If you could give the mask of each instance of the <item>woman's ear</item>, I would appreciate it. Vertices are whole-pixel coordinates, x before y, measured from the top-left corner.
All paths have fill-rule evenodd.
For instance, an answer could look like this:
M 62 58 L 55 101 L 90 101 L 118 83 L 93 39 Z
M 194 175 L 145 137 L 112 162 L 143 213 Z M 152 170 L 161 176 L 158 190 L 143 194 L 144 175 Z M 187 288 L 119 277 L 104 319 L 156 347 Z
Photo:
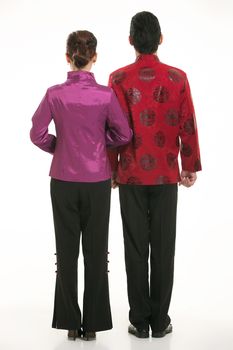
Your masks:
M 131 36 L 129 36 L 129 39 L 128 37 L 130 45 L 133 45 L 133 41 Z
M 96 52 L 95 55 L 93 57 L 92 61 L 94 64 L 97 60 L 98 54 Z
M 70 64 L 71 62 L 69 55 L 66 53 L 65 55 L 67 63 Z

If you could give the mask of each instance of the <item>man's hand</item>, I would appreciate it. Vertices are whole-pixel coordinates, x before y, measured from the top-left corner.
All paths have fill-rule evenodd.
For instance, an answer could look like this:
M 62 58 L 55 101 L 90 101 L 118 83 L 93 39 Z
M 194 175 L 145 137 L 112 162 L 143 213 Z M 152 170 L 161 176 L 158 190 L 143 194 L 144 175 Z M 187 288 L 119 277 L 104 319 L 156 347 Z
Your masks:
M 116 181 L 116 177 L 117 175 L 114 171 L 112 174 L 111 187 L 114 189 L 118 187 L 118 182 Z
M 179 184 L 180 185 L 182 185 L 186 187 L 191 187 L 195 182 L 197 178 L 197 176 L 195 172 L 194 173 L 187 171 L 182 170 L 181 173 L 181 180 Z

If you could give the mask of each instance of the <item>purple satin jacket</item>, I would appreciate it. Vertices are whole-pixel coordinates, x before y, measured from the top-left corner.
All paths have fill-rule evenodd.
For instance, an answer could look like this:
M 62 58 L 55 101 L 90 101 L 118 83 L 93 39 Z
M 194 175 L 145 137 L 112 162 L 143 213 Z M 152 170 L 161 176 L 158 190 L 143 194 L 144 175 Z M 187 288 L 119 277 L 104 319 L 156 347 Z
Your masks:
M 30 133 L 31 140 L 36 146 L 49 153 L 53 154 L 53 158 L 49 175 L 53 178 L 66 181 L 81 182 L 97 182 L 106 180 L 111 177 L 111 173 L 109 161 L 106 150 L 106 146 L 113 147 L 117 147 L 128 143 L 132 137 L 132 131 L 129 127 L 126 115 L 123 113 L 113 90 L 109 88 L 96 83 L 93 73 L 85 71 L 73 71 L 68 73 L 68 78 L 66 82 L 49 88 L 34 115 L 32 119 L 33 124 Z M 56 136 L 52 135 L 48 133 L 48 126 L 52 120 L 54 120 L 56 131 Z

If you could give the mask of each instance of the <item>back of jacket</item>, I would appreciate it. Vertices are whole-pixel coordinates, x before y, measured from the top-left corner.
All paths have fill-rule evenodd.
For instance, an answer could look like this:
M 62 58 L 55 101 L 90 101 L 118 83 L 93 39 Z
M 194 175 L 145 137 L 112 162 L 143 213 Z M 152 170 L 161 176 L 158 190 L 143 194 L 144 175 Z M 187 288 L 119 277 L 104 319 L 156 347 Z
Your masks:
M 179 69 L 161 63 L 155 54 L 139 55 L 135 63 L 119 69 L 111 74 L 109 84 L 114 90 L 123 109 L 127 115 L 135 136 L 129 144 L 118 149 L 120 160 L 118 161 L 117 152 L 109 152 L 113 172 L 117 171 L 117 181 L 123 184 L 154 185 L 180 182 L 178 159 L 179 151 L 181 155 L 182 169 L 192 172 L 201 170 L 200 156 L 195 115 L 188 81 L 185 73 Z
M 131 138 L 131 131 L 128 125 L 128 121 L 121 108 L 112 89 L 97 84 L 92 73 L 84 71 L 68 72 L 68 78 L 66 82 L 48 89 L 45 96 L 34 115 L 32 119 L 33 125 L 30 133 L 32 142 L 43 150 L 53 154 L 53 158 L 50 171 L 50 176 L 54 178 L 66 181 L 83 182 L 94 182 L 103 181 L 111 177 L 110 168 L 106 150 L 106 146 L 118 146 L 127 143 Z M 56 136 L 48 134 L 48 126 L 52 119 L 54 120 L 56 131 Z

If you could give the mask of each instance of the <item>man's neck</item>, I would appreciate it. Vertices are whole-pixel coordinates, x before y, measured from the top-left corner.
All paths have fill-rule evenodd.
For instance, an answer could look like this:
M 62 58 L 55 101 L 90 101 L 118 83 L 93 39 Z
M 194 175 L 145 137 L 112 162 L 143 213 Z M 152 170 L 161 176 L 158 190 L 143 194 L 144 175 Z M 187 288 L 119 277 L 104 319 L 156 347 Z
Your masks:
M 136 58 L 141 55 L 144 53 L 139 53 L 139 52 L 135 50 Z M 157 55 L 157 52 L 155 52 L 151 54 L 156 55 Z

